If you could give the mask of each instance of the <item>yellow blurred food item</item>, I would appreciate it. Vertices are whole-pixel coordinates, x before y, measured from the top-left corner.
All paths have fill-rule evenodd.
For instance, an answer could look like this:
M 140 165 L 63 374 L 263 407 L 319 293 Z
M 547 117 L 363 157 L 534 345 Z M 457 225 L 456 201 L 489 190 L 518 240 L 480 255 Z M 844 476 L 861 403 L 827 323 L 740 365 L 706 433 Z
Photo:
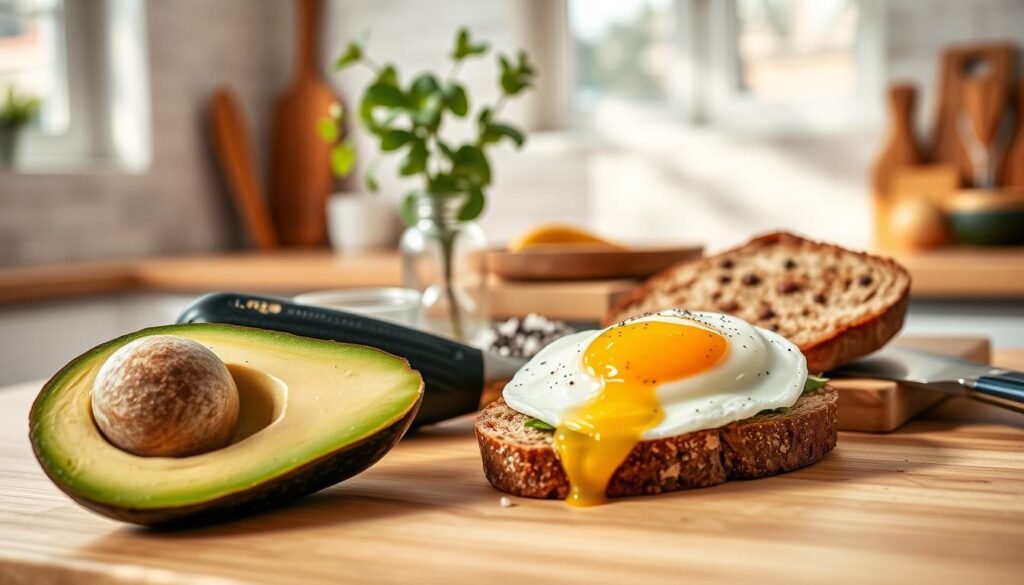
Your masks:
M 621 250 L 625 251 L 626 247 L 603 238 L 585 230 L 571 226 L 559 224 L 544 224 L 529 230 L 509 244 L 509 250 L 514 251 L 520 251 L 527 248 L 540 246 L 563 245 L 582 246 Z

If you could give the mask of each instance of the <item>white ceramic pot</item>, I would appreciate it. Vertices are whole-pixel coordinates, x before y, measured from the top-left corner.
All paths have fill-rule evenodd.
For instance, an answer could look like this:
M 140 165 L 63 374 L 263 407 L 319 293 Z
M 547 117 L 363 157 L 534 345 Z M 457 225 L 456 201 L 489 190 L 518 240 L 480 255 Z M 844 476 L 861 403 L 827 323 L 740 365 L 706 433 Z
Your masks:
M 340 253 L 353 253 L 392 248 L 396 248 L 399 231 L 400 221 L 395 204 L 380 196 L 363 193 L 335 193 L 327 200 L 328 236 L 333 248 Z

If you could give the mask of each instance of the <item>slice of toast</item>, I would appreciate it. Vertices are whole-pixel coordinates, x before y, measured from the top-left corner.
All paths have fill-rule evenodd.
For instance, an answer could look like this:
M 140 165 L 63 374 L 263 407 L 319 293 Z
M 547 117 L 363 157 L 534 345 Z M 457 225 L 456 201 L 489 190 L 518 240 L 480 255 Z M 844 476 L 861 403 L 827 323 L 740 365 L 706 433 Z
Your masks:
M 909 300 L 910 276 L 902 266 L 889 259 L 808 240 L 788 233 L 780 232 L 759 237 L 744 245 L 717 255 L 679 264 L 653 277 L 610 311 L 605 320 L 607 325 L 639 314 L 673 308 L 724 312 L 734 315 L 760 327 L 776 331 L 797 345 L 807 358 L 808 370 L 813 373 L 827 371 L 880 348 L 902 328 Z
M 765 413 L 718 428 L 638 443 L 610 480 L 607 490 L 609 498 L 653 494 L 721 484 L 728 480 L 755 479 L 793 470 L 816 462 L 835 447 L 837 437 L 836 420 L 836 391 L 826 388 L 803 396 L 785 413 Z M 569 491 L 569 483 L 552 444 L 554 434 L 525 426 L 530 417 L 513 410 L 500 398 L 483 409 L 476 418 L 475 431 L 480 448 L 486 477 L 496 489 L 518 496 L 565 499 Z

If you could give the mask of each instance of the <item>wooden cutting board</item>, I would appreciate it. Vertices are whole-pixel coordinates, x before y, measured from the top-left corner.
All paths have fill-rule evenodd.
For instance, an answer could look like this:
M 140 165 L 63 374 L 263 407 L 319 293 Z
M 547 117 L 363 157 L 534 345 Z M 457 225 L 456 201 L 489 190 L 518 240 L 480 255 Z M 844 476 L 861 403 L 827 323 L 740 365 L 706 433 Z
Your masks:
M 531 247 L 520 251 L 496 250 L 487 254 L 487 267 L 489 272 L 506 280 L 527 281 L 573 281 L 593 279 L 603 279 L 646 278 L 683 261 L 699 258 L 702 254 L 703 246 L 693 245 L 638 247 L 622 250 L 569 245 L 552 245 Z
M 269 165 L 269 187 L 270 205 L 278 237 L 283 246 L 308 248 L 322 246 L 326 237 L 326 201 L 334 183 L 330 165 L 330 148 L 315 132 L 317 122 L 326 116 L 332 104 L 339 100 L 332 89 L 322 78 L 318 69 L 317 55 L 321 5 L 320 0 L 296 0 L 298 29 L 296 46 L 297 60 L 294 79 L 277 100 L 271 121 L 271 135 Z
M 945 400 L 947 396 L 937 392 L 902 385 L 889 381 L 862 379 L 832 380 L 839 393 L 838 423 L 841 430 L 883 433 L 894 431 L 916 415 Z M 894 342 L 899 345 L 949 355 L 988 364 L 991 358 L 991 347 L 988 339 L 980 337 L 901 337 Z
M 626 279 L 556 282 L 507 281 L 492 275 L 489 280 L 488 295 L 491 316 L 495 319 L 504 319 L 515 316 L 520 317 L 530 313 L 536 313 L 552 319 L 571 321 L 586 321 L 595 323 L 618 302 L 638 286 L 638 281 Z

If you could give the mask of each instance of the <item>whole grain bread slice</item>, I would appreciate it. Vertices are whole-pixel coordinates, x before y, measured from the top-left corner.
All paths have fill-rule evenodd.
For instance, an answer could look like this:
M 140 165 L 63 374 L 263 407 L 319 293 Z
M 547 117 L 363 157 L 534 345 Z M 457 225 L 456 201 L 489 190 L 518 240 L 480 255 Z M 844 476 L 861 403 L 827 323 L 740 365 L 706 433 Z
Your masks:
M 608 497 L 619 497 L 652 494 L 721 484 L 728 480 L 755 479 L 793 470 L 817 462 L 836 445 L 836 392 L 828 387 L 803 396 L 785 413 L 765 413 L 718 428 L 638 443 L 610 480 L 607 490 Z M 501 399 L 486 406 L 477 416 L 475 430 L 482 456 L 484 472 L 489 482 L 499 490 L 523 497 L 565 499 L 569 490 L 569 483 L 552 444 L 552 434 L 524 425 L 531 418 L 514 410 Z
M 811 372 L 827 371 L 880 348 L 902 328 L 909 300 L 910 277 L 907 271 L 893 260 L 805 239 L 789 233 L 778 232 L 759 237 L 744 245 L 717 255 L 678 264 L 654 276 L 611 310 L 604 321 L 609 324 L 640 314 L 674 308 L 725 312 L 779 333 L 801 348 Z

